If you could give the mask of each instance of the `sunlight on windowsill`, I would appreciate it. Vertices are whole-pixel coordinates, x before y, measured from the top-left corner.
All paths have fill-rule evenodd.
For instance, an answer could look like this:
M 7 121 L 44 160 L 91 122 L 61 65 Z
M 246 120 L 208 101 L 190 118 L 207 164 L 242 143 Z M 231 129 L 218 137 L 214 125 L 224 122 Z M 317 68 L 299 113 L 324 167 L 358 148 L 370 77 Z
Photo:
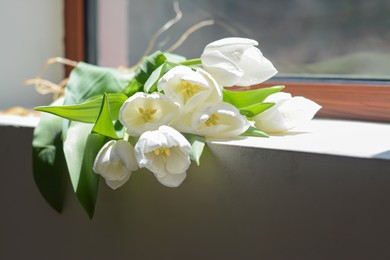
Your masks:
M 269 138 L 246 137 L 239 140 L 208 140 L 208 143 L 260 148 L 264 149 L 279 150 L 330 155 L 372 159 L 379 159 L 390 160 L 390 124 L 382 123 L 328 119 L 314 119 L 309 123 L 293 130 L 286 134 L 274 134 Z M 32 115 L 27 116 L 7 115 L 0 115 L 0 127 L 4 126 L 27 127 L 35 127 L 39 121 L 39 117 Z
M 237 145 L 249 147 L 256 147 L 268 149 L 313 153 L 343 156 L 363 158 L 385 159 L 390 160 L 390 124 L 355 121 L 328 119 L 315 119 L 306 125 L 295 129 L 287 134 L 273 135 L 269 138 L 259 138 L 249 137 L 242 140 L 226 141 L 212 141 L 212 143 L 221 143 L 231 145 Z

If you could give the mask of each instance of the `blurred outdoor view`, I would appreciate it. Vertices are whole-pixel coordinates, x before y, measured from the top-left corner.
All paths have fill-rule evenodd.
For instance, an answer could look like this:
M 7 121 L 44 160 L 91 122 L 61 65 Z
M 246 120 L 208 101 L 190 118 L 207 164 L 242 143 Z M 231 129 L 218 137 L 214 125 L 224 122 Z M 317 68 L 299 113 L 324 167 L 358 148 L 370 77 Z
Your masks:
M 251 38 L 257 40 L 264 55 L 271 60 L 281 75 L 301 74 L 306 75 L 345 75 L 355 77 L 384 78 L 390 79 L 390 0 L 384 0 L 239 0 L 199 0 L 195 1 L 187 0 L 180 0 L 179 5 L 183 13 L 182 19 L 159 37 L 158 43 L 154 49 L 166 49 L 176 42 L 187 29 L 198 22 L 214 18 L 215 24 L 201 29 L 192 34 L 175 52 L 189 58 L 199 57 L 205 45 L 214 40 L 230 36 Z M 132 0 L 128 1 L 117 1 L 125 4 L 121 8 L 126 10 L 126 35 L 122 35 L 126 40 L 126 52 L 128 64 L 120 65 L 131 65 L 136 63 L 141 57 L 153 35 L 160 27 L 175 16 L 172 0 Z M 99 53 L 111 53 L 118 50 L 114 40 L 104 39 L 111 43 L 98 45 Z M 104 20 L 98 24 L 104 26 Z M 114 13 L 111 19 L 116 19 Z M 106 10 L 99 10 L 100 14 Z M 116 2 L 112 0 L 111 5 Z

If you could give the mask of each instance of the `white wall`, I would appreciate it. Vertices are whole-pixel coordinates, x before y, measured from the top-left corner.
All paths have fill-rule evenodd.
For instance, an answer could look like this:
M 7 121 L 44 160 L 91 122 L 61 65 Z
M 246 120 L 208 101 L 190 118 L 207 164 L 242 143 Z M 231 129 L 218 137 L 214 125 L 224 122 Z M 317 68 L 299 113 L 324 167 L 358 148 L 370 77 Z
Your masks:
M 15 1 L 7 0 L 0 0 L 0 110 L 12 106 L 22 106 L 30 108 L 35 106 L 48 104 L 53 99 L 51 95 L 42 96 L 36 93 L 35 89 L 31 86 L 25 86 L 22 81 L 35 77 L 39 72 L 41 67 L 48 58 L 55 56 L 64 56 L 63 0 L 19 0 Z M 64 74 L 62 65 L 54 65 L 45 73 L 47 79 L 57 82 L 62 80 Z

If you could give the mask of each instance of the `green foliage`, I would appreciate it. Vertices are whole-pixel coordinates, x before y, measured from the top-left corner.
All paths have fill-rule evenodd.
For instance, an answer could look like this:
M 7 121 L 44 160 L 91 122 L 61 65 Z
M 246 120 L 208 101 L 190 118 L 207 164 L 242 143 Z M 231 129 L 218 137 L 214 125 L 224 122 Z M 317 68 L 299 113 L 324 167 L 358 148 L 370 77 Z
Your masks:
M 93 133 L 101 134 L 101 135 L 113 138 L 113 139 L 117 139 L 118 137 L 114 126 L 113 123 L 112 115 L 110 111 L 111 109 L 107 94 L 104 94 L 98 119 L 97 119 L 95 124 L 92 130 Z M 119 114 L 119 109 L 118 111 L 115 111 L 117 116 L 118 112 Z
M 99 96 L 83 103 L 74 105 L 62 106 L 44 106 L 36 107 L 35 110 L 50 113 L 70 120 L 82 122 L 87 123 L 95 123 L 101 108 L 103 96 Z M 106 94 L 107 98 L 107 103 L 109 103 L 111 114 L 113 120 L 117 120 L 118 118 L 119 111 L 122 105 L 127 98 L 126 94 L 118 93 L 110 93 Z
M 256 128 L 251 126 L 252 127 L 249 127 L 247 131 L 240 135 L 242 136 L 246 136 L 261 137 L 269 137 L 269 135 L 264 132 L 261 131 Z
M 150 93 L 155 92 L 157 89 L 157 84 L 160 78 L 166 73 L 167 64 L 165 61 L 163 64 L 159 66 L 156 70 L 153 71 L 147 81 L 145 82 L 144 89 L 145 92 Z
M 283 86 L 276 86 L 272 87 L 264 88 L 259 89 L 243 91 L 232 91 L 224 89 L 223 92 L 223 101 L 227 102 L 231 104 L 240 109 L 242 108 L 249 107 L 253 105 L 261 103 L 270 95 L 276 93 L 280 91 L 285 87 Z
M 93 133 L 88 135 L 85 147 L 85 152 L 83 156 L 81 169 L 78 183 L 76 191 L 76 195 L 85 210 L 90 218 L 91 220 L 94 214 L 94 213 L 97 196 L 99 180 L 99 176 L 94 173 L 93 168 L 94 160 L 98 153 L 105 143 L 107 139 L 105 136 Z
M 51 115 L 43 115 L 40 123 L 34 131 L 33 150 L 33 162 L 34 178 L 43 196 L 57 211 L 61 211 L 65 195 L 63 175 L 67 165 L 72 185 L 81 203 L 91 218 L 93 214 L 97 189 L 97 177 L 92 171 L 93 160 L 107 137 L 117 138 L 116 129 L 119 133 L 123 131 L 119 123 L 115 129 L 111 120 L 117 120 L 120 108 L 128 96 L 122 93 L 131 81 L 132 74 L 114 69 L 100 67 L 80 62 L 70 75 L 69 82 L 66 88 L 66 96 L 63 107 L 58 103 L 54 106 L 38 107 L 36 110 L 50 113 L 61 117 Z M 71 120 L 64 124 L 64 120 L 60 117 Z M 128 92 L 134 92 L 134 85 Z M 64 140 L 60 138 L 62 133 Z
M 109 138 L 117 139 L 116 131 L 112 119 L 110 111 L 110 105 L 108 95 L 104 94 L 99 115 L 92 129 L 92 133 L 88 135 L 88 137 L 84 149 L 83 157 L 76 190 L 77 197 L 91 219 L 93 216 L 96 202 L 98 187 L 98 176 L 93 171 L 93 165 L 96 156 L 107 140 Z
M 185 60 L 179 63 L 182 65 L 189 66 L 198 66 L 202 64 L 201 59 L 199 58 L 190 60 Z
M 241 114 L 244 115 L 249 118 L 257 115 L 266 110 L 274 105 L 274 103 L 260 103 L 241 108 L 240 111 Z
M 145 83 L 144 87 L 144 91 L 150 93 L 157 91 L 157 85 L 158 81 L 162 78 L 165 73 L 166 73 L 171 69 L 177 66 L 179 66 L 179 64 L 168 61 L 166 61 L 161 65 L 158 68 L 152 72 L 148 79 Z
M 142 63 L 138 68 L 135 73 L 135 77 L 134 77 L 141 86 L 144 86 L 150 75 L 167 60 L 166 56 L 160 51 L 157 51 L 149 56 L 145 57 Z
M 172 53 L 164 52 L 164 56 L 166 57 L 167 61 L 178 64 L 182 64 L 181 63 L 186 61 L 186 58 L 183 56 Z
M 66 180 L 64 177 L 66 174 L 66 168 L 62 146 L 61 132 L 63 120 L 60 118 L 47 114 L 41 116 L 39 124 L 34 130 L 32 148 L 33 177 L 39 190 L 48 203 L 56 210 L 60 213 L 62 211 L 65 195 Z M 62 103 L 64 100 L 57 100 L 56 104 Z
M 130 81 L 129 85 L 121 92 L 124 93 L 128 98 L 137 92 L 142 91 L 142 85 L 134 78 Z
M 66 87 L 66 93 L 65 105 L 80 104 L 94 97 L 103 95 L 105 93 L 120 93 L 128 86 L 132 76 L 130 73 L 121 71 L 116 69 L 101 67 L 81 62 L 79 62 L 76 68 L 73 69 L 69 78 L 69 82 Z
M 88 124 L 77 122 L 72 121 L 69 126 L 67 136 L 64 142 L 64 152 L 67 165 L 68 165 L 68 169 L 73 189 L 76 192 L 79 180 L 82 163 L 83 158 L 87 139 L 91 131 L 93 126 L 92 124 Z
M 71 105 L 80 104 L 98 96 L 101 96 L 105 93 L 118 93 L 123 92 L 128 85 L 133 76 L 133 73 L 126 72 L 111 68 L 107 68 L 93 65 L 81 62 L 79 62 L 77 66 L 71 72 L 68 83 L 65 90 L 65 98 L 64 105 Z M 67 138 L 68 130 L 70 122 L 64 123 L 64 125 L 62 134 L 65 141 Z
M 195 161 L 198 166 L 200 165 L 200 158 L 203 152 L 203 151 L 205 144 L 205 138 L 202 136 L 200 136 L 192 134 L 184 134 L 184 135 L 191 145 L 192 148 L 190 154 L 190 159 L 194 161 Z

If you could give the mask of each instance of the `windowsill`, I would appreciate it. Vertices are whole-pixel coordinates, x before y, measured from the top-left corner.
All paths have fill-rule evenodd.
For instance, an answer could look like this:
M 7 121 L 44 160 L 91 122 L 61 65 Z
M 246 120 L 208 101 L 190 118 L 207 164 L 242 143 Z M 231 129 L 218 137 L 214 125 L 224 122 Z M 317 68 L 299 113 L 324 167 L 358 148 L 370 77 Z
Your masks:
M 25 127 L 29 127 L 33 128 L 37 125 L 39 121 L 39 117 L 32 115 L 27 116 L 9 115 L 0 115 L 0 126 L 6 126 Z
M 263 138 L 249 137 L 237 140 L 209 140 L 210 143 L 238 146 L 251 147 L 266 149 L 332 155 L 358 158 L 390 160 L 390 124 L 328 119 L 315 119 L 306 125 L 295 129 L 286 134 L 277 135 L 273 135 L 269 138 Z M 25 117 L 17 116 L 8 116 L 0 115 L 0 126 L 31 127 L 35 127 L 38 122 L 39 118 L 32 116 Z
M 112 248 L 121 247 L 120 255 L 151 259 L 159 258 L 184 259 L 190 255 L 198 259 L 208 258 L 261 259 L 389 259 L 388 238 L 390 211 L 388 204 L 390 193 L 389 159 L 390 138 L 385 138 L 390 132 L 390 124 L 384 124 L 317 119 L 287 136 L 273 136 L 269 138 L 249 138 L 231 141 L 210 141 L 199 166 L 192 162 L 185 182 L 174 190 L 160 185 L 149 171 L 142 170 L 133 174 L 129 182 L 117 190 L 111 190 L 101 181 L 94 220 L 90 222 L 75 196 L 71 196 L 71 186 L 68 181 L 68 194 L 63 214 L 59 215 L 50 208 L 39 193 L 33 178 L 31 142 L 34 118 L 6 117 L 0 116 L 2 180 L 0 184 L 1 197 L 0 202 L 5 210 L 0 219 L 1 223 L 7 223 L 2 230 L 3 238 L 1 256 L 5 258 L 49 258 L 53 255 L 60 255 L 66 258 L 74 258 L 75 251 L 79 257 L 112 256 Z M 96 239 L 86 244 L 74 243 L 74 229 L 82 241 L 91 241 L 91 233 L 97 238 L 111 235 L 111 241 Z M 43 244 L 47 245 L 43 257 L 42 252 L 35 250 Z M 158 246 L 153 250 L 144 250 L 152 242 Z M 70 246 L 58 248 L 58 241 Z M 136 246 L 126 248 L 129 243 Z
M 343 156 L 362 158 L 369 158 L 390 160 L 390 124 L 328 119 L 315 119 L 306 125 L 295 129 L 284 135 L 274 135 L 269 138 L 260 138 L 250 137 L 242 140 L 224 141 L 212 141 L 215 143 L 233 145 L 238 145 L 248 147 L 256 147 L 268 149 L 293 151 L 302 152 Z

